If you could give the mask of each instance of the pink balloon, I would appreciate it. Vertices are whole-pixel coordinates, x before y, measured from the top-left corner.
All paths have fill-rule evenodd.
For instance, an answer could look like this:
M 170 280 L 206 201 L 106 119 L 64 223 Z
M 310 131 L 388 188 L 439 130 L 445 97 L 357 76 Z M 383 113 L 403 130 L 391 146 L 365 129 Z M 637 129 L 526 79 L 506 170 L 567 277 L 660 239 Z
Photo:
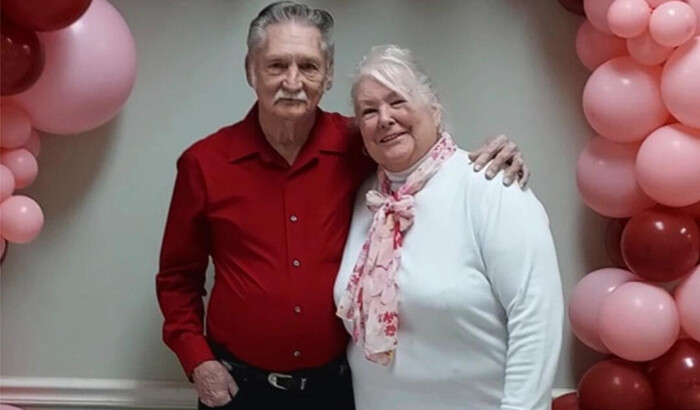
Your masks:
M 648 31 L 644 31 L 641 35 L 627 40 L 627 49 L 631 57 L 640 64 L 649 65 L 657 65 L 666 61 L 674 50 L 674 48 L 661 45 L 653 39 Z
M 670 47 L 674 47 L 682 44 L 687 41 L 694 35 L 697 24 L 697 20 L 693 9 L 687 4 L 681 1 L 670 1 L 659 6 L 654 10 L 649 21 L 649 30 L 653 38 L 660 44 Z
M 629 361 L 647 361 L 663 355 L 674 343 L 677 339 L 680 328 L 679 316 L 674 300 L 666 290 L 646 283 L 636 282 L 630 282 L 621 285 L 603 301 L 600 311 L 600 319 L 599 326 L 601 339 L 607 348 L 616 355 Z
M 610 29 L 616 35 L 625 38 L 629 38 L 639 36 L 647 29 L 652 10 L 649 5 L 645 0 L 615 0 L 609 8 L 607 16 Z
M 608 11 L 614 0 L 584 0 L 584 10 L 588 19 L 595 28 L 605 33 L 612 34 L 612 32 L 608 24 Z
M 590 141 L 581 153 L 577 164 L 576 175 L 576 180 L 579 191 L 585 203 L 595 211 L 605 216 L 616 218 L 625 218 L 654 205 L 654 201 L 646 195 L 637 182 L 635 172 L 635 159 L 639 147 L 639 143 L 632 143 L 622 144 L 613 142 L 601 137 L 597 137 Z
M 27 114 L 21 109 L 4 103 L 0 109 L 0 145 L 4 148 L 10 149 L 20 147 L 28 141 L 31 131 L 31 120 Z
M 41 146 L 39 134 L 37 130 L 32 130 L 28 141 L 21 147 L 30 151 L 35 158 L 38 158 L 41 150 Z
M 589 78 L 585 86 L 583 94 L 583 103 L 584 113 L 589 123 L 599 134 L 616 142 L 627 142 L 638 141 L 642 139 L 655 129 L 664 124 L 668 116 L 668 112 L 665 107 L 661 98 L 660 85 L 661 71 L 660 67 L 650 67 L 639 64 L 629 57 L 619 57 L 605 63 L 596 69 Z
M 662 127 L 652 133 L 642 144 L 639 150 L 636 161 L 636 171 L 639 184 L 649 197 L 663 204 L 674 207 L 688 206 L 700 200 L 700 130 L 692 128 L 682 124 L 675 124 Z
M 0 203 L 0 235 L 10 242 L 15 243 L 28 243 L 35 239 L 39 234 L 42 228 L 44 220 L 44 215 L 39 205 L 32 199 L 26 196 L 19 195 L 15 195 Z
M 681 122 L 695 128 L 700 128 L 700 74 L 700 35 L 674 51 L 665 65 L 661 79 L 661 91 L 664 102 L 672 114 Z
M 675 300 L 679 311 L 680 321 L 682 328 L 689 336 L 700 342 L 700 265 L 698 265 L 690 274 L 675 290 Z
M 0 153 L 0 163 L 10 169 L 14 177 L 15 185 L 16 189 L 22 189 L 30 185 L 35 179 L 38 173 L 38 164 L 36 158 L 28 150 L 21 148 L 10 150 L 3 150 Z
M 124 19 L 118 11 L 106 0 L 94 0 L 82 17 L 65 29 L 37 34 L 45 48 L 46 58 L 44 71 L 36 84 L 27 91 L 9 98 L 27 111 L 33 120 L 34 127 L 43 131 L 59 134 L 74 134 L 97 128 L 116 116 L 130 94 L 134 84 L 136 73 L 136 54 L 134 40 Z
M 577 31 L 576 42 L 576 49 L 579 59 L 586 68 L 593 70 L 605 62 L 616 57 L 626 55 L 626 47 L 625 40 L 611 34 L 604 33 L 596 29 L 588 20 L 584 20 Z
M 696 29 L 695 36 L 700 35 L 700 0 L 686 0 L 686 2 L 693 10 L 695 14 L 696 18 Z
M 12 172 L 9 168 L 4 165 L 0 164 L 0 203 L 6 199 L 11 196 L 15 189 L 15 181 Z
M 600 338 L 598 329 L 601 306 L 606 297 L 622 284 L 631 281 L 641 281 L 639 277 L 628 271 L 614 268 L 604 268 L 592 272 L 583 277 L 577 284 L 569 301 L 568 308 L 568 314 L 573 332 L 582 343 L 595 350 L 604 353 L 611 353 Z

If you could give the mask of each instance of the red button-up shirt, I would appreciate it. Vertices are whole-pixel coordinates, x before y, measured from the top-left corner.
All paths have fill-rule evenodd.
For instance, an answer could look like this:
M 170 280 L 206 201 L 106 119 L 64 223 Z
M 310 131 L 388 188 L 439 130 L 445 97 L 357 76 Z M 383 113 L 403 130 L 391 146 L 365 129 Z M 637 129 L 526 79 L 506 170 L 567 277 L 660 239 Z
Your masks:
M 370 158 L 361 155 L 361 138 L 350 131 L 348 118 L 317 110 L 315 124 L 308 140 L 291 166 L 268 144 L 258 122 L 257 107 L 253 108 L 243 121 L 220 130 L 190 147 L 178 160 L 178 172 L 165 231 L 156 283 L 158 299 L 165 318 L 163 330 L 164 342 L 176 353 L 188 375 L 200 363 L 214 358 L 203 333 L 205 271 L 211 256 L 215 269 L 215 278 L 207 310 L 207 337 L 251 365 L 273 371 L 285 371 L 323 365 L 344 352 L 349 337 L 335 313 L 332 291 L 349 227 L 355 191 L 374 168 Z

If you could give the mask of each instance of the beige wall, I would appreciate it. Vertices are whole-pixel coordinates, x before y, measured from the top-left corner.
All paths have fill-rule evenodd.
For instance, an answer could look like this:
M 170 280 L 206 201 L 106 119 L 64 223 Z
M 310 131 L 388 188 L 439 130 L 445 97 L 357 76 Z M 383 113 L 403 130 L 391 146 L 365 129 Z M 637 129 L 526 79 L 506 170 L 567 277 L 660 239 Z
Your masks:
M 134 92 L 120 116 L 102 128 L 79 136 L 44 136 L 39 178 L 28 192 L 42 204 L 47 219 L 43 233 L 33 244 L 12 247 L 1 272 L 1 370 L 3 377 L 42 377 L 180 381 L 184 378 L 174 356 L 160 342 L 161 319 L 154 296 L 154 279 L 160 242 L 178 154 L 191 143 L 219 127 L 240 120 L 255 100 L 242 72 L 247 23 L 266 2 L 256 1 L 192 0 L 112 0 L 126 18 L 135 37 L 139 55 L 139 75 Z M 581 113 L 580 99 L 587 72 L 579 65 L 574 52 L 574 36 L 581 19 L 564 11 L 555 0 L 351 1 L 314 1 L 327 9 L 336 17 L 336 84 L 321 103 L 325 109 L 349 113 L 348 78 L 354 64 L 370 45 L 393 42 L 412 49 L 432 75 L 448 113 L 450 128 L 462 147 L 474 147 L 490 134 L 508 133 L 520 146 L 534 175 L 531 184 L 550 214 L 567 297 L 581 275 L 606 264 L 603 242 L 604 220 L 585 208 L 578 197 L 573 174 L 577 157 L 591 133 Z M 568 327 L 556 387 L 574 387 L 578 376 L 596 359 L 573 340 Z

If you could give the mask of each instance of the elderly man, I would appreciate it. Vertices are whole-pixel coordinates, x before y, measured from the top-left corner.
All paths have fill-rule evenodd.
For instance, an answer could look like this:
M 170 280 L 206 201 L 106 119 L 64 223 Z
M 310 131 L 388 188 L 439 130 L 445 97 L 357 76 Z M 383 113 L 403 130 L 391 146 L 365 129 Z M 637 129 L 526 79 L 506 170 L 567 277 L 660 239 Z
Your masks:
M 249 84 L 256 91 L 257 101 L 244 120 L 220 130 L 189 147 L 178 160 L 178 172 L 164 236 L 156 284 L 158 298 L 164 317 L 163 335 L 165 343 L 175 352 L 188 376 L 194 381 L 202 409 L 217 407 L 241 409 L 353 409 L 351 384 L 344 352 L 349 338 L 336 316 L 332 292 L 349 226 L 355 190 L 376 167 L 361 149 L 361 137 L 353 135 L 348 117 L 318 109 L 319 100 L 331 86 L 333 67 L 332 17 L 327 12 L 291 2 L 278 2 L 267 7 L 250 23 L 246 72 Z M 515 145 L 500 137 L 475 154 L 477 167 L 484 164 L 498 154 L 486 174 L 498 172 L 505 162 L 511 164 L 505 175 L 512 180 L 520 173 L 522 184 L 528 175 Z M 207 309 L 206 338 L 203 324 L 205 271 L 211 256 L 215 267 L 215 281 Z

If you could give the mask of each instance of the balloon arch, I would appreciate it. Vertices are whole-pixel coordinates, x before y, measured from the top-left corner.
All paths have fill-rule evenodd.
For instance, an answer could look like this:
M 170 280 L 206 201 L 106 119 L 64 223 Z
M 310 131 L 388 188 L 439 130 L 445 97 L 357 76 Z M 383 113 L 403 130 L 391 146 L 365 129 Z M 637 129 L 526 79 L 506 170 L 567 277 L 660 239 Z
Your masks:
M 577 392 L 554 399 L 553 410 L 696 410 L 700 409 L 700 138 L 700 0 L 558 0 L 567 10 L 586 17 L 577 32 L 576 51 L 582 63 L 593 71 L 583 91 L 583 109 L 587 120 L 597 134 L 584 148 L 577 165 L 577 185 L 583 201 L 596 212 L 611 219 L 604 238 L 614 266 L 589 273 L 576 285 L 567 307 L 572 328 L 579 340 L 595 351 L 615 355 L 592 366 L 581 378 Z M 49 4 L 42 0 L 2 0 L 2 45 L 0 172 L 0 252 L 4 258 L 7 242 L 22 244 L 34 240 L 40 232 L 45 218 L 36 200 L 14 192 L 31 184 L 38 174 L 39 136 L 36 130 L 58 134 L 75 134 L 99 127 L 114 117 L 129 97 L 136 77 L 136 53 L 133 37 L 121 14 L 105 0 L 66 0 Z
M 596 134 L 580 154 L 576 170 L 577 185 L 583 201 L 597 213 L 610 218 L 605 239 L 610 258 L 615 266 L 590 272 L 579 281 L 569 299 L 568 314 L 574 335 L 587 347 L 610 356 L 588 369 L 579 382 L 578 391 L 553 400 L 553 410 L 700 410 L 700 166 L 700 0 L 558 0 L 567 10 L 585 17 L 576 36 L 576 52 L 582 64 L 592 71 L 583 91 L 582 102 L 585 117 Z
M 41 208 L 34 199 L 14 192 L 30 185 L 37 176 L 40 141 L 38 131 L 67 135 L 84 132 L 101 126 L 117 114 L 131 93 L 136 75 L 136 53 L 134 40 L 126 22 L 119 12 L 106 0 L 67 0 L 48 2 L 44 0 L 2 0 L 1 44 L 2 50 L 0 157 L 0 253 L 4 259 L 7 242 L 21 244 L 34 240 L 42 229 L 44 218 Z

